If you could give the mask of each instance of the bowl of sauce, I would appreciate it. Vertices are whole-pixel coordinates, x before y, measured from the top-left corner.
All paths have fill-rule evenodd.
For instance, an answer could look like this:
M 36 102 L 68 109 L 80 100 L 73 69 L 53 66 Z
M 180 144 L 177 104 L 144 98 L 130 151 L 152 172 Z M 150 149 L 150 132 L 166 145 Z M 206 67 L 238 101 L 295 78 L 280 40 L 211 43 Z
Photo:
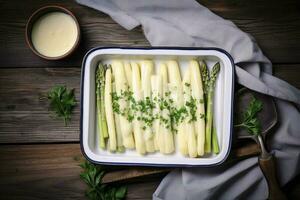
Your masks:
M 59 6 L 46 6 L 39 9 L 32 14 L 27 23 L 26 28 L 26 41 L 31 50 L 37 55 L 45 59 L 50 60 L 57 60 L 62 59 L 70 55 L 77 47 L 79 43 L 80 37 L 80 30 L 78 22 L 76 18 L 71 11 L 63 7 Z

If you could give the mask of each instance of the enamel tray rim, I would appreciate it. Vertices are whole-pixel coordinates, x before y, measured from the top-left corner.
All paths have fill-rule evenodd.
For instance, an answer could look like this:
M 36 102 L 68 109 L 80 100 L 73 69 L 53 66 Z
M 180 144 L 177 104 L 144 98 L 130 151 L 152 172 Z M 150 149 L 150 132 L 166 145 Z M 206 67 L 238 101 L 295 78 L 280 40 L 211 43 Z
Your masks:
M 81 75 L 80 92 L 80 143 L 81 151 L 85 158 L 89 161 L 95 164 L 110 165 L 135 166 L 144 166 L 167 167 L 209 167 L 219 165 L 223 163 L 227 158 L 230 152 L 232 142 L 233 122 L 233 112 L 234 90 L 234 72 L 235 74 L 234 62 L 230 54 L 223 49 L 219 48 L 211 47 L 153 47 L 118 47 L 114 46 L 112 47 L 96 47 L 88 51 L 83 58 Z M 169 50 L 170 52 L 178 50 L 191 51 L 207 50 L 210 51 L 210 50 L 222 53 L 228 58 L 231 64 L 231 69 L 232 73 L 231 75 L 232 81 L 230 90 L 231 92 L 231 100 L 230 104 L 231 108 L 230 119 L 230 128 L 228 137 L 229 140 L 228 147 L 225 154 L 222 159 L 217 162 L 213 163 L 206 163 L 197 164 L 167 163 L 169 162 L 163 163 L 146 162 L 132 161 L 108 161 L 99 159 L 97 160 L 92 158 L 90 149 L 85 138 L 86 137 L 83 129 L 84 113 L 84 80 L 87 64 L 88 59 L 91 54 L 98 50 L 102 50 L 106 51 L 113 50 L 119 50 L 124 52 L 133 50 L 135 51 L 144 50 L 142 51 L 161 50 Z M 154 53 L 151 55 L 159 55 Z M 188 157 L 185 159 L 189 159 Z

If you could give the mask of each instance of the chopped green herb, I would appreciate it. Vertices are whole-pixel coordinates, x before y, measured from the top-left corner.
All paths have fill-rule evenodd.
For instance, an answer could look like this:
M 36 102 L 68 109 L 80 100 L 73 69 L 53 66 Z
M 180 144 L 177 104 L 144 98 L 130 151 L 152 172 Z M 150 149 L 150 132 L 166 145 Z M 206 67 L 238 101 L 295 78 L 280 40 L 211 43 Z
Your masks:
M 157 96 L 152 99 L 150 97 L 146 97 L 145 99 L 137 101 L 133 98 L 133 92 L 128 89 L 125 91 L 121 91 L 119 97 L 116 93 L 112 93 L 113 105 L 113 111 L 118 114 L 126 117 L 128 121 L 132 122 L 135 117 L 138 121 L 142 121 L 144 124 L 143 130 L 147 128 L 147 127 L 151 128 L 155 119 L 159 119 L 161 124 L 165 125 L 166 128 L 171 129 L 171 131 L 176 132 L 176 127 L 179 123 L 183 122 L 185 118 L 189 117 L 189 122 L 196 121 L 197 119 L 196 112 L 197 108 L 197 104 L 204 103 L 203 99 L 197 100 L 191 97 L 190 101 L 186 102 L 186 103 L 183 107 L 179 108 L 176 107 L 174 101 L 170 96 L 172 92 L 165 92 L 165 97 L 157 97 Z M 130 104 L 130 109 L 121 109 L 119 100 L 124 100 Z M 153 114 L 153 111 L 157 106 L 161 112 L 158 112 L 161 114 Z M 165 109 L 170 113 L 166 117 L 161 116 Z M 188 83 L 187 86 L 191 86 Z M 202 118 L 204 116 L 199 116 Z
M 185 84 L 186 87 L 190 87 L 191 84 L 189 83 L 185 83 Z
M 205 115 L 204 114 L 200 114 L 200 119 L 204 119 L 205 117 Z
M 190 117 L 189 122 L 192 122 L 197 120 L 196 111 L 197 110 L 196 99 L 195 100 L 192 96 L 190 99 L 190 101 L 187 101 L 186 104 L 187 107 L 190 115 L 188 116 Z

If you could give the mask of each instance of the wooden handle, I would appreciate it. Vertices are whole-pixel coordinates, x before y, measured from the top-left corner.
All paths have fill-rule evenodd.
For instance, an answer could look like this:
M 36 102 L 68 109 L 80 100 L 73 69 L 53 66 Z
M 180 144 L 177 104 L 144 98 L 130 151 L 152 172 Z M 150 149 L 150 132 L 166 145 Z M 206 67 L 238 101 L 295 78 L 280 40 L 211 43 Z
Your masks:
M 271 153 L 270 156 L 267 158 L 259 158 L 259 164 L 262 171 L 266 178 L 268 184 L 269 190 L 269 195 L 268 199 L 273 200 L 285 200 L 287 199 L 283 192 L 282 191 L 279 185 L 276 176 L 277 178 L 275 163 L 274 157 Z
M 236 159 L 245 158 L 245 157 L 257 155 L 261 153 L 261 151 L 257 143 L 249 143 L 251 144 L 247 144 L 242 146 L 238 148 L 233 149 L 232 152 L 232 159 Z

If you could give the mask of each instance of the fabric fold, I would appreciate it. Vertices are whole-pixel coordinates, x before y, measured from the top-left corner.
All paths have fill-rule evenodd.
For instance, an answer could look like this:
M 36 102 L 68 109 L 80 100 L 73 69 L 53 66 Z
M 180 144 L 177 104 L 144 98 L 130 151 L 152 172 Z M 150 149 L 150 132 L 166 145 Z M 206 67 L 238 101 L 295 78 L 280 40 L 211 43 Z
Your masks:
M 100 10 L 105 13 L 109 15 L 112 19 L 118 23 L 123 27 L 128 30 L 131 30 L 136 27 L 140 25 L 139 21 L 138 21 L 133 17 L 131 15 L 127 14 L 127 12 L 118 7 L 113 1 L 101 0 L 100 1 L 94 0 L 77 0 L 78 3 L 83 5 L 88 6 L 97 10 Z

